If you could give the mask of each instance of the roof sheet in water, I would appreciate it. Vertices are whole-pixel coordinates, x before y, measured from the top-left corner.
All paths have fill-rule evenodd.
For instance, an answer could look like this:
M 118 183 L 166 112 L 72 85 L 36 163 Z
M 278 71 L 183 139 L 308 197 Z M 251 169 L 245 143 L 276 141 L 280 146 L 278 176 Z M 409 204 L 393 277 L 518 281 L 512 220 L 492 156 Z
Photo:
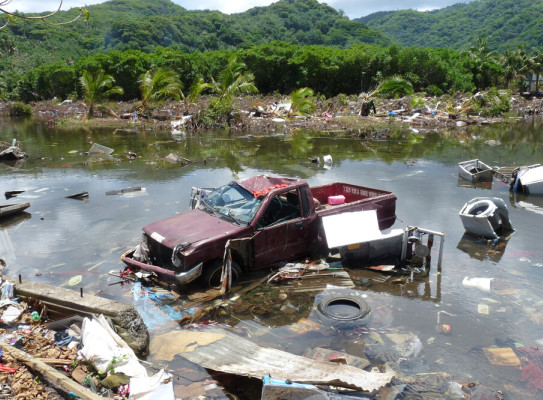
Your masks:
M 394 372 L 379 373 L 370 372 L 347 365 L 317 361 L 276 349 L 261 347 L 242 337 L 235 335 L 227 330 L 215 327 L 209 327 L 198 333 L 198 339 L 188 338 L 188 345 L 179 346 L 184 333 L 170 332 L 156 337 L 152 340 L 151 348 L 162 348 L 165 344 L 172 353 L 176 351 L 173 347 L 178 347 L 179 355 L 208 369 L 243 376 L 247 376 L 262 379 L 267 373 L 275 378 L 284 380 L 289 379 L 294 382 L 329 385 L 368 391 L 374 391 L 387 384 L 395 376 Z M 177 335 L 173 340 L 169 340 L 168 335 Z

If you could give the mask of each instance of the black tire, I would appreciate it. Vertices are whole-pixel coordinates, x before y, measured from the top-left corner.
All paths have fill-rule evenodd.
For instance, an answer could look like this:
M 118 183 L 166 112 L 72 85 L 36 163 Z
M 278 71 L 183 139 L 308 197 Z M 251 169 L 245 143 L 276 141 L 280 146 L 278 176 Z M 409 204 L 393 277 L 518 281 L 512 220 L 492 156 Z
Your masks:
M 371 310 L 370 306 L 363 300 L 359 294 L 351 291 L 336 291 L 338 292 L 333 292 L 323 297 L 317 306 L 317 310 L 320 315 L 321 320 L 332 324 L 336 324 L 339 322 L 356 322 L 362 320 Z M 335 306 L 345 306 L 348 311 L 347 312 L 334 310 Z
M 222 260 L 214 260 L 204 265 L 204 270 L 202 276 L 202 283 L 204 287 L 216 287 L 220 285 L 220 281 L 222 270 Z M 242 274 L 242 269 L 236 261 L 232 260 L 232 283 L 237 282 Z

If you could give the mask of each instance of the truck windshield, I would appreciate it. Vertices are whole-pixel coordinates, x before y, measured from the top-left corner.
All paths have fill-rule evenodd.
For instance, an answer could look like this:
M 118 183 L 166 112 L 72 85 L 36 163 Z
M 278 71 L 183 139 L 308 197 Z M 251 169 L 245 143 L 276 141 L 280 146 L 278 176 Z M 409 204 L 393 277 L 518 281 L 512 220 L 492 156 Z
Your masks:
M 234 222 L 240 225 L 248 225 L 256 214 L 262 203 L 262 198 L 255 198 L 251 193 L 234 182 L 232 182 L 227 185 L 223 186 L 212 191 L 203 198 L 203 203 L 198 207 L 204 211 L 211 211 L 220 217 Z

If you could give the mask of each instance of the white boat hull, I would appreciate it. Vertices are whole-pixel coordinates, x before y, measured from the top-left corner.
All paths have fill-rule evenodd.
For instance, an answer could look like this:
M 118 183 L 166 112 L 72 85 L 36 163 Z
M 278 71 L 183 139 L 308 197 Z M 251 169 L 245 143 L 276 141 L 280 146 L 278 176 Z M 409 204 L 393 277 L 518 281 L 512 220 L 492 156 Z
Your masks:
M 512 184 L 512 191 L 519 192 L 527 194 L 532 194 L 543 195 L 543 166 L 536 166 L 531 168 L 523 169 L 517 172 L 516 178 Z
M 480 182 L 492 182 L 493 178 L 493 169 L 489 166 L 483 162 L 477 159 L 473 159 L 475 160 L 471 160 L 458 163 L 459 169 L 459 176 L 468 181 L 473 183 Z

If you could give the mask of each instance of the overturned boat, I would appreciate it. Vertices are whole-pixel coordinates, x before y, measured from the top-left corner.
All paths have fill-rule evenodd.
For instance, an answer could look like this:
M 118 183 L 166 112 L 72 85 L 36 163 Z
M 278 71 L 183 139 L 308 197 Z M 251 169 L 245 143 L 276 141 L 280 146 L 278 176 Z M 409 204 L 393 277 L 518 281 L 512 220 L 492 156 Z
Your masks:
M 470 182 L 476 183 L 477 182 L 492 182 L 494 169 L 486 164 L 480 160 L 475 159 L 458 163 L 459 169 L 459 176 L 464 179 Z
M 467 202 L 462 208 L 459 214 L 465 229 L 469 234 L 495 239 L 498 237 L 514 230 L 510 221 L 507 207 L 505 203 L 502 199 L 494 197 L 482 197 L 480 198 L 475 198 Z
M 19 203 L 3 205 L 0 205 L 0 219 L 23 212 L 26 209 L 30 206 L 30 203 L 26 202 L 27 203 Z
M 543 166 L 536 164 L 535 165 L 519 168 L 514 171 L 510 183 L 510 189 L 515 192 L 526 194 L 543 194 Z

